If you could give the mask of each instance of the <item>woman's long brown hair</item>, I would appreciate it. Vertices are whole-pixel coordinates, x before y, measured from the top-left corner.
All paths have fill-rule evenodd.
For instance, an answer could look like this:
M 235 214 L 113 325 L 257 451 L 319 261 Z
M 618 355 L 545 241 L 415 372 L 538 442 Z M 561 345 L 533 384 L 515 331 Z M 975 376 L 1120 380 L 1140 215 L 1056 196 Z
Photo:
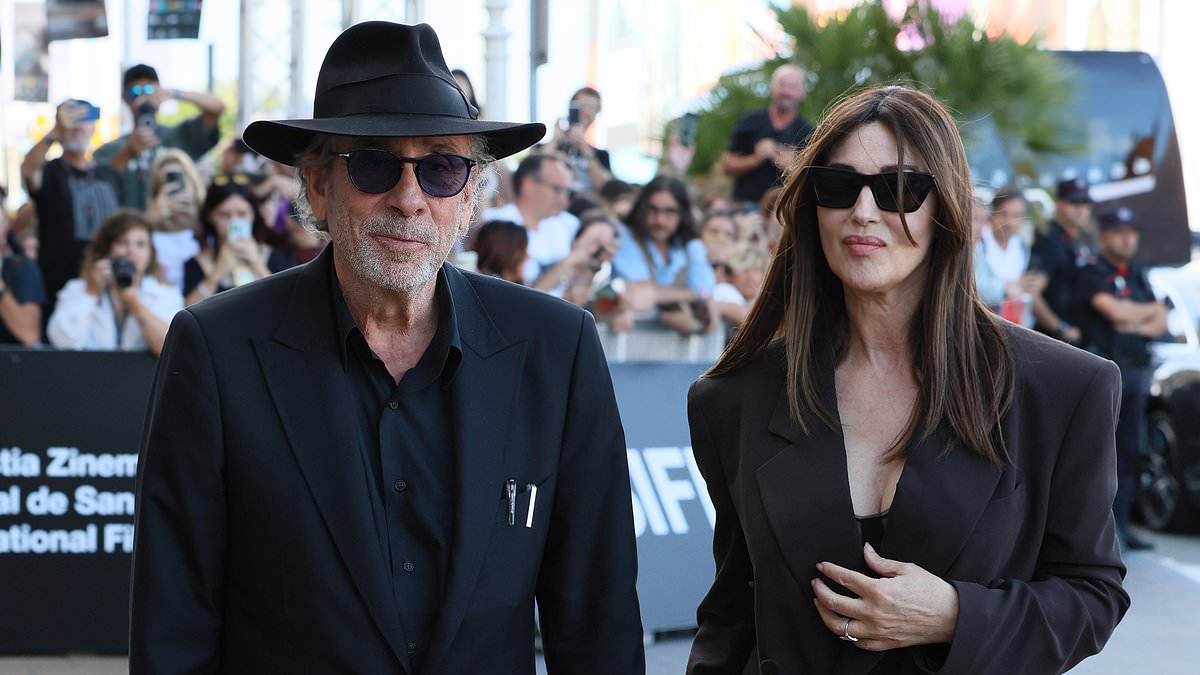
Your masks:
M 815 205 L 804 167 L 825 164 L 834 149 L 853 131 L 871 122 L 879 122 L 893 132 L 899 150 L 898 173 L 906 155 L 918 154 L 936 177 L 937 210 L 933 218 L 935 231 L 925 263 L 929 271 L 924 296 L 910 327 L 913 364 L 919 388 L 918 402 L 887 456 L 904 454 L 920 430 L 924 435 L 941 426 L 951 440 L 999 465 L 1008 454 L 998 427 L 1012 397 L 1013 381 L 1011 359 L 999 321 L 979 299 L 975 287 L 971 254 L 972 185 L 966 154 L 953 119 L 942 105 L 925 93 L 905 87 L 889 86 L 862 91 L 834 104 L 788 172 L 777 212 L 783 231 L 760 294 L 743 325 L 708 375 L 714 376 L 732 372 L 753 360 L 771 342 L 782 339 L 787 362 L 787 395 L 791 417 L 807 433 L 804 412 L 809 412 L 832 428 L 837 421 L 821 402 L 815 372 L 822 344 L 831 344 L 839 360 L 845 353 L 848 327 L 841 281 L 832 273 L 821 248 Z M 900 219 L 911 242 L 903 212 Z

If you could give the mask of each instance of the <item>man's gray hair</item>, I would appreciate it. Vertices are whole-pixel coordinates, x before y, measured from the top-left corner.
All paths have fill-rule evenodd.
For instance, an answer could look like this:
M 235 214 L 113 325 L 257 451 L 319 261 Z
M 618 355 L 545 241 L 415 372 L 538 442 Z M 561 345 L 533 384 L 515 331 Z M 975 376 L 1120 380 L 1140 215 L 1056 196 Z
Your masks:
M 327 220 L 316 218 L 307 196 L 308 186 L 306 170 L 315 169 L 327 176 L 336 155 L 334 148 L 334 136 L 326 134 L 316 134 L 308 146 L 297 155 L 296 165 L 299 175 L 300 189 L 294 203 L 298 221 L 307 229 L 321 239 L 328 241 L 330 238 Z M 466 188 L 472 193 L 472 207 L 469 222 L 474 222 L 478 216 L 480 207 L 479 189 L 495 172 L 493 165 L 495 158 L 488 153 L 487 139 L 479 135 L 470 135 L 469 140 L 468 156 L 477 163 Z

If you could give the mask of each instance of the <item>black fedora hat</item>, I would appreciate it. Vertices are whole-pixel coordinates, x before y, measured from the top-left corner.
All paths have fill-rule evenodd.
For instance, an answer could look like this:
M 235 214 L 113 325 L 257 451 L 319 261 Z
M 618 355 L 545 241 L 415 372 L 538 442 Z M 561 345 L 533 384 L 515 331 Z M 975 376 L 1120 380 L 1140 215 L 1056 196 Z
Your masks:
M 436 33 L 428 24 L 412 26 L 380 21 L 359 23 L 345 30 L 331 45 L 319 71 L 312 119 L 257 121 L 246 127 L 242 138 L 257 152 L 279 162 L 292 165 L 317 134 L 370 137 L 402 137 L 480 135 L 488 141 L 488 152 L 498 160 L 538 143 L 547 131 L 542 123 L 509 123 L 478 120 L 479 110 L 471 105 L 447 69 Z

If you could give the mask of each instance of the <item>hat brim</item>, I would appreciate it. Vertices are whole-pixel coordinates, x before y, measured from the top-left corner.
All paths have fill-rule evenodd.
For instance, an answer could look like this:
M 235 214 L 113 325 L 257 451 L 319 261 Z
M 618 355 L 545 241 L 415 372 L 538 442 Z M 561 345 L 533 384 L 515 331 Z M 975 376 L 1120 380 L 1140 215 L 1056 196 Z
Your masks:
M 244 131 L 243 140 L 258 153 L 283 164 L 295 165 L 300 154 L 309 147 L 316 134 L 359 137 L 408 137 L 478 135 L 487 139 L 489 154 L 498 160 L 532 146 L 543 139 L 547 128 L 541 123 L 512 123 L 485 121 L 432 115 L 388 113 L 369 113 L 329 118 L 253 122 Z

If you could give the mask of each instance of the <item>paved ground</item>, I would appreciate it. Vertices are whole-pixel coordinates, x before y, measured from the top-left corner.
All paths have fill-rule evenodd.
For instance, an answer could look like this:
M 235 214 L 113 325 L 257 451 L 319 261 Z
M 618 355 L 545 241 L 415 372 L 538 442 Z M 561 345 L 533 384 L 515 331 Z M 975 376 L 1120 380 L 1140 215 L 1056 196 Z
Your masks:
M 1071 672 L 1080 675 L 1192 675 L 1199 671 L 1200 655 L 1200 535 L 1181 536 L 1149 535 L 1159 546 L 1154 552 L 1130 554 L 1126 559 L 1129 570 L 1126 585 L 1133 599 L 1132 607 L 1102 654 L 1087 660 Z M 0 657 L 0 675 L 116 675 L 127 672 L 124 658 L 77 655 L 66 657 Z M 656 642 L 647 647 L 647 675 L 680 675 L 684 670 L 689 644 L 685 637 Z M 539 664 L 539 674 L 546 670 Z

